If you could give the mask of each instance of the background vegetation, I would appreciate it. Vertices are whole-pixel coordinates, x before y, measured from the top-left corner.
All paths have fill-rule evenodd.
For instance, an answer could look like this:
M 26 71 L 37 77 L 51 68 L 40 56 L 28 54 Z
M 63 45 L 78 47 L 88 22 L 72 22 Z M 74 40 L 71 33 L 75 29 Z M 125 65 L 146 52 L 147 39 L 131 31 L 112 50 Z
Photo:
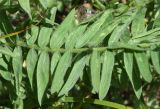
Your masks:
M 87 1 L 79 0 L 0 0 L 0 74 L 0 108 L 5 109 L 62 109 L 110 109 L 114 108 L 123 109 L 159 109 L 160 97 L 160 88 L 159 84 L 160 80 L 160 53 L 159 49 L 160 45 L 160 0 L 85 0 Z

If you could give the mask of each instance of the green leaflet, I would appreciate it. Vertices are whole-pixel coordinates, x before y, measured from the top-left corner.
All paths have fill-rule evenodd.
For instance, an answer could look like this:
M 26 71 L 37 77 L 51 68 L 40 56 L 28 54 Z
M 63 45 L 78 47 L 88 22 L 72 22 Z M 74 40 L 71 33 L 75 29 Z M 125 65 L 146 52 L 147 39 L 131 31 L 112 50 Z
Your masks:
M 43 8 L 48 9 L 46 8 L 51 8 L 53 6 L 57 4 L 57 0 L 39 0 L 39 1 L 43 7 Z
M 17 53 L 17 56 L 12 59 L 13 70 L 14 72 L 16 87 L 16 92 L 18 97 L 20 93 L 20 85 L 22 81 L 22 51 L 21 47 L 17 47 L 14 49 L 14 53 Z
M 16 52 L 13 52 L 9 49 L 5 47 L 0 46 L 0 53 L 13 57 L 17 57 L 15 56 L 20 55 Z
M 133 53 L 127 52 L 125 52 L 124 55 L 124 63 L 126 71 L 130 80 L 133 87 L 133 89 L 138 99 L 140 99 L 140 98 L 142 91 L 142 87 L 140 77 L 139 75 L 136 75 L 136 72 L 133 72 Z
M 5 0 L 1 0 L 0 3 L 1 6 L 5 4 L 7 1 Z
M 128 42 L 131 38 L 130 31 L 128 27 L 125 32 L 124 31 L 124 35 L 123 33 L 122 36 L 120 40 L 120 42 L 122 42 L 126 44 L 130 45 L 132 44 L 128 44 Z M 117 43 L 117 42 L 116 41 L 116 43 Z
M 50 42 L 50 46 L 52 49 L 56 48 L 60 48 L 64 43 L 65 38 L 66 38 L 75 25 L 74 21 L 75 23 L 75 14 L 76 12 L 74 8 L 64 20 L 60 26 L 59 24 L 59 26 L 52 35 L 51 38 Z
M 137 39 L 143 37 L 150 36 L 152 34 L 156 33 L 160 31 L 160 28 L 154 28 L 156 29 L 152 29 L 148 31 L 146 31 L 142 33 L 140 33 L 136 36 L 131 39 Z
M 94 50 L 93 51 L 91 58 L 90 66 L 91 70 L 91 80 L 93 88 L 93 90 L 97 92 L 98 94 L 99 90 L 100 80 L 101 64 L 101 60 L 100 53 L 98 51 Z
M 37 39 L 39 32 L 39 27 L 38 27 L 34 25 L 32 25 L 31 29 L 31 33 L 30 35 L 28 30 L 27 32 L 26 35 L 27 41 L 28 46 L 29 45 L 33 45 Z
M 88 42 L 88 45 L 91 46 L 96 46 L 102 42 L 107 35 L 111 33 L 114 29 L 116 27 L 117 27 L 120 21 L 121 20 L 117 20 L 111 23 L 112 22 L 108 23 L 107 22 L 110 22 L 108 21 L 107 20 L 106 18 L 106 23 L 105 22 L 104 26 L 101 27 L 99 31 L 95 34 L 91 40 L 91 41 Z M 109 21 L 111 19 L 109 18 L 108 18 Z
M 20 5 L 21 5 L 21 6 L 28 14 L 31 20 L 32 18 L 30 4 L 30 0 L 18 0 Z
M 0 76 L 4 79 L 8 81 L 13 81 L 12 75 L 11 72 L 6 71 L 2 70 L 0 70 Z
M 3 57 L 0 57 L 0 65 L 1 63 L 0 67 L 1 65 L 0 73 L 0 77 L 1 77 L 8 81 L 12 81 L 13 80 L 12 75 L 12 74 L 13 73 L 9 72 L 8 67 L 8 62 L 7 64 Z
M 112 11 L 110 10 L 106 11 L 105 11 L 101 17 L 88 28 L 84 34 L 83 37 L 82 37 L 78 40 L 76 44 L 76 48 L 80 48 L 86 45 L 94 36 L 100 29 L 100 28 L 103 24 L 105 21 L 108 16 L 109 18 L 109 16 Z
M 43 101 L 43 97 L 45 93 L 49 80 L 49 67 L 50 63 L 49 61 L 49 57 L 48 53 L 44 52 L 43 51 L 40 55 L 38 62 L 37 69 L 37 89 L 38 93 L 37 91 L 38 95 L 38 101 L 40 105 L 40 107 Z
M 75 47 L 75 45 L 79 38 L 83 37 L 83 34 L 87 27 L 87 24 L 83 25 L 80 25 L 73 30 L 69 35 L 66 40 L 65 47 L 69 49 L 71 49 Z
M 47 18 L 45 18 L 45 22 L 52 25 L 55 25 L 55 21 L 57 12 L 57 7 L 52 7 L 52 10 L 51 8 L 50 13 L 51 15 L 49 19 Z
M 60 92 L 58 96 L 60 96 L 64 94 L 67 94 L 70 89 L 74 86 L 78 79 L 79 79 L 80 75 L 82 75 L 84 67 L 85 67 L 87 56 L 85 56 L 79 60 L 75 63 L 71 72 L 65 84 Z
M 126 24 L 118 26 L 117 26 L 113 32 L 109 39 L 108 44 L 111 45 L 116 42 L 118 42 L 119 38 L 120 39 L 122 35 L 122 33 L 123 35 L 126 30 L 129 24 L 128 25 Z
M 145 18 L 146 12 L 146 8 L 141 8 L 137 14 L 134 20 L 133 20 L 131 29 L 132 31 L 131 30 L 133 37 L 134 37 L 139 34 L 145 32 Z
M 52 56 L 51 63 L 51 76 L 53 75 L 53 71 L 54 72 L 57 65 L 61 57 L 60 53 L 59 52 L 55 52 Z
M 137 14 L 137 12 L 134 12 L 129 18 L 124 21 L 124 24 L 121 25 L 116 27 L 116 28 L 113 32 L 109 39 L 108 44 L 111 45 L 113 44 L 111 43 L 118 42 L 119 41 L 124 33 L 131 22 L 135 17 Z
M 99 96 L 100 99 L 104 99 L 109 89 L 111 81 L 113 68 L 114 66 L 114 60 L 115 60 L 114 56 L 114 52 L 109 51 L 105 51 L 104 55 L 104 59 L 102 68 L 102 72 L 101 79 L 100 83 Z
M 144 43 L 148 43 L 153 41 L 153 42 L 159 41 L 159 38 L 158 40 L 160 33 L 159 31 L 155 31 L 157 32 L 154 32 L 148 35 L 141 37 L 134 38 L 131 40 L 129 41 L 134 44 Z M 156 41 L 154 41 L 154 40 L 155 40 Z
M 159 10 L 158 8 L 155 14 L 154 22 L 153 27 L 155 28 L 156 27 L 160 27 L 160 23 L 159 18 L 160 20 L 160 13 L 159 15 L 160 11 L 160 7 Z M 160 4 L 160 1 L 158 1 L 159 2 Z
M 3 11 L 4 10 L 0 11 L 0 31 L 4 33 L 5 34 L 13 32 L 13 28 L 11 22 L 10 24 L 10 19 L 9 19 L 5 10 Z M 2 37 L 0 37 L 0 39 L 5 39 Z
M 64 54 L 61 58 L 56 69 L 52 83 L 51 88 L 51 92 L 52 94 L 56 92 L 59 92 L 61 88 L 64 83 L 64 77 L 69 66 L 71 65 L 72 55 L 70 52 L 68 52 L 64 53 Z
M 38 39 L 38 45 L 43 48 L 44 47 L 47 45 L 50 39 L 50 36 L 52 32 L 52 28 L 42 27 L 40 30 L 40 31 Z
M 151 0 L 135 0 L 136 5 L 140 7 L 142 7 L 151 2 L 153 1 Z
M 158 51 L 151 51 L 151 59 L 154 67 L 158 74 L 160 74 L 160 52 Z
M 29 80 L 29 81 L 31 85 L 32 90 L 33 90 L 33 86 L 34 80 L 33 82 L 34 78 L 34 73 L 36 65 L 38 59 L 38 55 L 36 51 L 34 50 L 36 49 L 30 49 L 27 55 L 26 61 L 27 67 L 27 72 Z
M 140 101 L 136 104 L 138 104 L 138 107 L 136 108 L 141 109 L 149 109 L 149 107 L 141 101 Z
M 43 8 L 47 9 L 47 4 L 46 0 L 39 0 L 39 1 L 43 7 Z
M 146 79 L 147 82 L 151 82 L 152 80 L 152 76 L 150 71 L 150 67 L 149 64 L 148 59 L 145 53 L 141 52 L 143 53 L 135 52 L 134 54 L 136 59 L 139 70 L 141 74 L 145 81 Z

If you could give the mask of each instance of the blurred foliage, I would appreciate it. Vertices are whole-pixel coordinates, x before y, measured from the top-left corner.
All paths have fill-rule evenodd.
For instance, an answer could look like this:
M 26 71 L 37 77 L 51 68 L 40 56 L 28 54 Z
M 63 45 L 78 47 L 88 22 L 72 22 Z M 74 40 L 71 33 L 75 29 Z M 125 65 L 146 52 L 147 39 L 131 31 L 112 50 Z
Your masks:
M 35 109 L 39 108 L 43 109 L 110 109 L 114 108 L 123 109 L 129 109 L 133 108 L 138 109 L 159 109 L 160 107 L 160 51 L 160 0 L 0 0 L 0 71 L 0 108 L 5 109 Z

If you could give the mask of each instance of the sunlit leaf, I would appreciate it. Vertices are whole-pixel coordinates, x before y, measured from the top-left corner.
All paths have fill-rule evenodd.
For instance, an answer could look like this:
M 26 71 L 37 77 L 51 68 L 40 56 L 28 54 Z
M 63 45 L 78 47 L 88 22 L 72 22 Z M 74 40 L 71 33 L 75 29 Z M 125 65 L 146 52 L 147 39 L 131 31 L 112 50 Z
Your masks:
M 149 64 L 148 59 L 145 53 L 141 52 L 143 53 L 137 52 L 133 54 L 135 54 L 135 56 L 137 63 L 140 73 L 144 79 L 148 82 L 151 82 L 152 81 L 152 77 Z
M 11 81 L 13 79 L 12 76 L 11 72 L 0 70 L 0 76 L 3 76 L 1 77 L 8 81 Z
M 151 51 L 151 57 L 153 65 L 158 74 L 160 74 L 160 52 L 158 51 Z
M 52 32 L 52 28 L 42 27 L 40 30 L 39 36 L 38 39 L 38 45 L 41 47 L 45 47 L 48 43 L 50 39 L 50 36 Z
M 52 56 L 51 63 L 51 75 L 53 75 L 53 71 L 54 72 L 57 65 L 61 57 L 60 53 L 59 52 L 55 52 Z
M 0 65 L 1 63 L 0 67 L 1 65 L 0 70 L 0 76 L 4 79 L 8 81 L 10 81 L 14 78 L 12 78 L 12 73 L 8 71 L 8 63 L 4 60 L 5 59 L 1 57 L 0 60 Z
M 39 1 L 43 7 L 43 8 L 48 9 L 46 8 L 51 8 L 53 6 L 57 4 L 57 0 L 39 0 Z
M 13 57 L 17 57 L 15 56 L 20 55 L 16 52 L 13 52 L 9 49 L 5 47 L 0 47 L 0 53 Z
M 48 53 L 44 52 L 43 51 L 40 55 L 38 62 L 37 69 L 37 87 L 38 101 L 40 105 L 42 104 L 44 95 L 49 81 L 49 66 L 50 60 L 49 62 L 49 57 Z
M 28 45 L 30 45 L 34 44 L 37 39 L 39 32 L 39 27 L 34 25 L 32 25 L 31 30 L 31 34 L 29 34 L 29 30 L 26 34 L 27 42 Z
M 87 27 L 87 23 L 86 25 L 81 25 L 74 29 L 73 30 L 69 35 L 67 38 L 65 46 L 67 48 L 73 49 L 71 48 L 75 47 L 76 43 L 79 39 L 79 38 L 83 37 L 84 31 L 85 31 Z
M 142 33 L 140 33 L 136 36 L 131 39 L 136 39 L 144 37 L 148 37 L 152 34 L 157 34 L 158 35 L 157 31 L 158 33 L 160 30 L 160 28 L 156 28 L 148 31 L 146 31 Z
M 83 70 L 85 66 L 87 56 L 84 57 L 76 62 L 74 65 L 72 70 L 65 84 L 59 94 L 59 96 L 64 95 L 62 94 L 67 94 L 67 93 L 75 84 L 79 78 L 80 76 L 83 72 Z
M 91 46 L 96 46 L 102 42 L 106 36 L 110 34 L 114 29 L 115 28 L 117 27 L 120 21 L 121 20 L 117 20 L 113 21 L 110 19 L 113 17 L 108 17 L 108 19 L 106 19 L 106 23 L 104 23 L 99 31 L 95 34 L 91 40 L 91 41 L 88 42 L 88 45 Z M 112 21 L 107 21 L 110 20 Z
M 74 21 L 75 23 L 75 13 L 76 13 L 75 9 L 73 9 L 64 20 L 62 23 L 56 30 L 51 37 L 50 43 L 50 47 L 53 49 L 55 48 L 59 48 L 64 44 L 64 40 L 66 36 L 67 37 L 70 31 L 71 30 L 72 30 L 75 25 Z
M 96 92 L 99 92 L 100 79 L 101 65 L 101 60 L 100 53 L 98 51 L 94 50 L 91 57 L 91 63 L 90 61 L 91 66 L 90 64 L 91 72 L 91 80 L 93 88 Z
M 137 14 L 134 20 L 133 19 L 131 30 L 132 28 L 132 34 L 134 38 L 137 34 L 143 33 L 145 30 L 145 18 L 146 12 L 146 8 L 141 8 L 139 12 Z
M 18 55 L 12 59 L 12 62 L 15 79 L 16 85 L 16 92 L 18 96 L 20 92 L 20 85 L 22 81 L 22 51 L 21 47 L 17 47 L 14 49 L 14 53 L 17 53 Z
M 101 81 L 100 82 L 99 97 L 100 99 L 104 99 L 106 95 L 107 94 L 111 83 L 112 73 L 114 65 L 114 60 L 115 60 L 114 56 L 114 52 L 109 51 L 105 51 L 104 56 L 104 58 L 102 70 Z
M 61 58 L 56 69 L 52 83 L 51 88 L 51 93 L 59 92 L 61 88 L 64 83 L 64 77 L 68 68 L 69 67 L 71 63 L 72 55 L 70 52 L 68 52 L 64 53 L 64 54 Z
M 108 44 L 111 45 L 113 44 L 111 43 L 118 42 L 128 27 L 131 22 L 135 17 L 137 14 L 137 12 L 134 12 L 129 18 L 124 21 L 124 24 L 122 24 L 116 27 L 116 28 L 113 32 L 109 39 Z
M 28 14 L 31 19 L 32 19 L 31 11 L 30 2 L 29 0 L 18 0 L 20 5 L 21 5 L 21 6 Z
M 34 78 L 34 74 L 36 65 L 38 59 L 38 55 L 36 51 L 34 50 L 36 49 L 30 49 L 28 53 L 26 61 L 27 67 L 27 72 L 28 76 L 31 86 L 32 90 L 33 89 L 33 85 L 34 81 L 33 82 Z
M 140 79 L 140 76 L 135 74 L 137 73 L 135 72 L 133 72 L 133 63 L 134 65 L 133 60 L 133 53 L 127 52 L 125 52 L 124 55 L 124 62 L 126 71 L 130 80 L 133 87 L 135 93 L 138 99 L 140 98 L 142 91 L 142 87 Z
M 109 18 L 109 16 L 111 12 L 110 9 L 109 11 L 105 11 L 101 17 L 88 28 L 84 34 L 83 37 L 82 37 L 78 40 L 76 44 L 76 48 L 79 48 L 87 44 L 93 37 L 100 29 L 100 28 L 105 21 L 108 16 Z

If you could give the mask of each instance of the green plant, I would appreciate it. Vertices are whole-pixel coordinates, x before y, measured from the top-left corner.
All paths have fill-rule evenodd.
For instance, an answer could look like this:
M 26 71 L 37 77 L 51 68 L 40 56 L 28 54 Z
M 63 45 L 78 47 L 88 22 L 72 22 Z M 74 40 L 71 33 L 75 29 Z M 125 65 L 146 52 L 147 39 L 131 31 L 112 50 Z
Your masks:
M 147 92 L 148 85 L 149 87 L 152 82 L 158 83 L 159 79 L 160 70 L 159 43 L 160 32 L 159 17 L 159 8 L 160 4 L 158 0 L 142 0 L 141 2 L 137 0 L 130 0 L 125 4 L 117 0 L 106 1 L 96 0 L 88 1 L 96 7 L 97 13 L 89 18 L 76 23 L 77 19 L 75 17 L 77 11 L 73 7 L 78 4 L 71 0 L 37 0 L 33 1 L 25 0 L 12 1 L 8 0 L 2 0 L 0 3 L 0 33 L 1 37 L 0 60 L 0 96 L 5 99 L 0 104 L 4 107 L 19 109 L 46 108 L 50 109 L 55 108 L 77 109 L 84 108 L 103 108 L 108 109 L 104 105 L 113 108 L 125 109 L 136 108 L 142 109 L 147 108 L 144 103 L 149 101 L 143 101 L 143 93 Z M 71 10 L 64 20 L 61 16 L 62 23 L 58 25 L 55 21 L 56 13 L 61 12 L 64 10 Z M 129 96 L 126 100 L 130 103 L 125 103 L 126 98 L 120 97 L 123 92 L 129 92 Z M 102 106 L 89 105 L 94 104 L 102 105 Z M 105 101 L 106 100 L 114 101 L 113 102 Z M 133 90 L 136 95 L 132 94 Z M 132 106 L 125 106 L 124 104 Z

